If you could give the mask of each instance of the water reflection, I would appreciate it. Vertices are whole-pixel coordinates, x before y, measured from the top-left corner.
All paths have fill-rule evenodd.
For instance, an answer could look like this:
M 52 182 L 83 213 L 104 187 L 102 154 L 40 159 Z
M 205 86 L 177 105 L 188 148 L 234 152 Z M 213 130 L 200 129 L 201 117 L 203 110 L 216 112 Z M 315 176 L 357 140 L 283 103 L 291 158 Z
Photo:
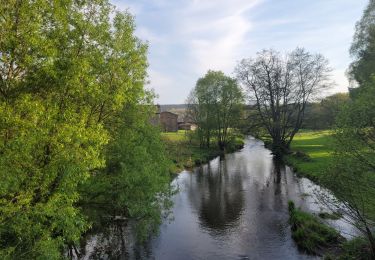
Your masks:
M 317 212 L 323 207 L 316 198 L 314 190 L 321 188 L 307 179 L 296 177 L 291 170 L 273 159 L 269 150 L 265 149 L 262 142 L 249 138 L 246 142 L 244 149 L 239 152 L 227 155 L 223 158 L 218 158 L 192 172 L 183 172 L 174 180 L 174 184 L 179 186 L 180 192 L 174 196 L 173 222 L 165 221 L 160 228 L 160 233 L 143 245 L 136 244 L 130 224 L 116 228 L 112 222 L 110 228 L 105 232 L 98 230 L 92 232 L 85 244 L 85 259 L 304 259 L 313 258 L 299 251 L 291 236 L 288 221 L 289 216 L 287 206 L 289 200 L 295 201 L 295 205 L 311 212 Z M 330 223 L 335 227 L 346 232 L 351 232 L 350 227 L 340 220 Z
M 222 234 L 233 229 L 237 225 L 239 224 L 239 219 L 244 208 L 244 200 L 242 175 L 238 174 L 234 175 L 229 174 L 227 165 L 228 161 L 221 157 L 221 160 L 217 159 L 211 162 L 207 165 L 198 169 L 195 174 L 197 175 L 198 183 L 197 187 L 188 190 L 188 195 L 191 201 L 192 207 L 197 211 L 200 224 L 202 228 L 217 235 Z

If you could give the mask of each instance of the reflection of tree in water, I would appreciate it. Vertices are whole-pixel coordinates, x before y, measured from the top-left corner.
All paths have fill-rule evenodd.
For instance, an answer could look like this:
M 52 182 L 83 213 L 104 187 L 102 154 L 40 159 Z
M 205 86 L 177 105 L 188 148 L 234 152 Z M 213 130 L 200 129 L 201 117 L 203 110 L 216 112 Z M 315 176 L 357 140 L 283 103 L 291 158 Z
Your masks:
M 275 158 L 273 159 L 274 165 L 274 171 L 273 171 L 275 187 L 275 195 L 279 195 L 281 192 L 281 176 L 282 174 L 285 175 L 285 166 L 279 159 Z
M 197 210 L 199 219 L 202 225 L 206 228 L 217 231 L 225 231 L 229 228 L 236 226 L 243 210 L 244 204 L 242 177 L 240 173 L 233 172 L 233 173 L 228 172 L 227 167 L 227 163 L 225 160 L 219 161 L 217 167 L 212 167 L 214 162 L 209 163 L 206 167 L 200 169 L 197 173 L 197 186 L 189 190 L 189 196 L 194 208 Z
M 136 233 L 133 223 L 121 219 L 115 220 L 107 215 L 107 213 L 102 210 L 91 210 L 91 218 L 94 213 L 96 215 L 107 216 L 96 223 L 100 223 L 92 228 L 86 235 L 85 239 L 81 241 L 81 246 L 79 249 L 79 255 L 78 259 L 144 259 L 151 255 L 151 246 L 149 241 L 142 243 L 137 242 Z

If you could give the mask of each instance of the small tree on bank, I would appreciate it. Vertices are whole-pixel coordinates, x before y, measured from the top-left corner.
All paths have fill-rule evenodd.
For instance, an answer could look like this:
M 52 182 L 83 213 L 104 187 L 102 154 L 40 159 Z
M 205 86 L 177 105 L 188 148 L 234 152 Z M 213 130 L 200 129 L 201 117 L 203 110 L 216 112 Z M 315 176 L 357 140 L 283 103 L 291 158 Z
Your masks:
M 273 144 L 272 149 L 276 155 L 281 155 L 287 151 L 294 136 L 300 128 L 303 122 L 305 110 L 307 103 L 312 100 L 324 89 L 328 87 L 328 74 L 330 70 L 328 67 L 328 62 L 321 54 L 311 54 L 303 49 L 298 48 L 284 57 L 278 52 L 274 50 L 264 50 L 258 53 L 256 59 L 244 59 L 237 65 L 236 70 L 237 77 L 242 84 L 247 88 L 251 104 L 255 101 L 258 115 L 263 126 L 271 137 Z
M 215 136 L 217 140 L 218 147 L 222 150 L 224 150 L 228 143 L 229 131 L 228 133 L 229 128 L 233 127 L 237 124 L 240 117 L 240 111 L 243 100 L 243 94 L 235 79 L 229 77 L 220 71 L 208 71 L 206 75 L 198 80 L 196 86 L 189 95 L 187 102 L 189 104 L 188 111 L 189 116 L 197 123 L 198 127 L 197 132 L 201 146 L 209 147 L 211 138 Z

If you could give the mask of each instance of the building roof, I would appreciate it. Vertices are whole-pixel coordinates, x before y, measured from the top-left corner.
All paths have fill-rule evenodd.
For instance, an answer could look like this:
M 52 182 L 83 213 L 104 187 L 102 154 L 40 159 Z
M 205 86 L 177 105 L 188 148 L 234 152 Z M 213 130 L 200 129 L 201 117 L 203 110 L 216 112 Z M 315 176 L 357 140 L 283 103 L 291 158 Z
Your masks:
M 166 114 L 167 113 L 172 115 L 178 117 L 178 115 L 174 113 L 168 111 L 164 111 L 159 114 Z

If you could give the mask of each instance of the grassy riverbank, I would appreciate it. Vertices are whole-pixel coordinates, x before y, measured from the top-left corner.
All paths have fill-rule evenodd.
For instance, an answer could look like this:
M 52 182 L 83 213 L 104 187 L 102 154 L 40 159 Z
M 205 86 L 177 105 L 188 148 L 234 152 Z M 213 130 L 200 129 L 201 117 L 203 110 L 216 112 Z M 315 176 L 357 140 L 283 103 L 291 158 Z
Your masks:
M 341 244 L 346 240 L 335 229 L 324 224 L 315 216 L 297 209 L 291 200 L 289 203 L 289 212 L 290 216 L 289 221 L 291 225 L 292 235 L 298 246 L 300 248 L 308 253 L 322 256 L 327 254 L 331 254 L 335 252 L 341 251 Z
M 299 248 L 309 254 L 321 256 L 326 260 L 335 259 L 333 260 L 362 259 L 364 260 L 371 259 L 367 241 L 363 238 L 359 237 L 350 240 L 346 240 L 340 233 L 333 228 L 325 224 L 316 216 L 300 210 L 295 207 L 294 203 L 290 200 L 289 205 L 289 222 L 291 226 L 292 236 Z
M 285 157 L 287 164 L 292 166 L 298 173 L 311 179 L 317 181 L 322 176 L 326 173 L 333 160 L 332 154 L 333 150 L 333 140 L 332 131 L 328 130 L 319 130 L 315 131 L 309 130 L 301 130 L 294 138 L 291 144 L 291 149 L 293 153 Z
M 359 237 L 346 241 L 340 238 L 338 241 L 329 239 L 334 237 L 332 231 L 329 227 L 319 221 L 317 217 L 302 211 L 296 209 L 292 212 L 290 209 L 290 217 L 293 237 L 298 245 L 302 248 L 311 253 L 320 255 L 324 255 L 324 259 L 370 259 L 370 250 L 368 246 L 368 242 L 363 238 Z M 301 130 L 295 137 L 292 142 L 291 147 L 292 153 L 286 156 L 286 163 L 292 166 L 297 173 L 318 182 L 325 174 L 329 174 L 329 169 L 333 164 L 333 141 L 332 131 L 326 130 L 319 130 L 315 131 L 309 130 Z M 326 213 L 318 215 L 322 218 L 327 218 Z M 339 217 L 341 216 L 327 216 L 330 218 Z M 332 241 L 327 244 L 326 241 Z
M 173 173 L 177 173 L 185 169 L 189 169 L 195 166 L 201 165 L 218 156 L 224 153 L 215 145 L 214 139 L 210 148 L 205 148 L 199 147 L 199 145 L 194 139 L 191 131 L 179 130 L 178 132 L 174 132 L 162 133 L 162 138 L 166 145 L 167 154 L 171 161 L 173 162 L 170 171 Z M 227 152 L 232 152 L 239 149 L 243 147 L 244 141 L 242 137 L 238 135 L 234 140 L 228 147 Z

